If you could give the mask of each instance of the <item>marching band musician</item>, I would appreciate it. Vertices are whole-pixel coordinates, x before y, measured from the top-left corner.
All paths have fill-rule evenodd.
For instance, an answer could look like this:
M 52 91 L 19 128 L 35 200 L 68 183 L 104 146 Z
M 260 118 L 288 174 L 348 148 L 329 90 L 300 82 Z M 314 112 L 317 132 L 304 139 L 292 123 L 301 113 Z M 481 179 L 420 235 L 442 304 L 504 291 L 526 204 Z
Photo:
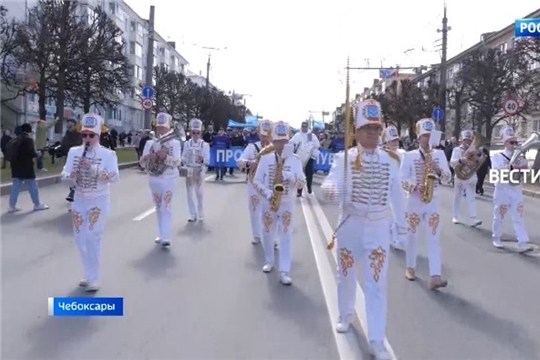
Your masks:
M 94 292 L 99 290 L 101 243 L 106 218 L 110 205 L 109 184 L 119 181 L 118 159 L 115 152 L 103 147 L 99 143 L 103 119 L 98 114 L 85 114 L 81 120 L 83 145 L 70 148 L 67 157 L 62 173 L 62 178 L 74 180 L 76 186 L 73 200 L 71 213 L 74 233 L 82 261 L 84 277 L 78 284 L 89 292 Z
M 311 132 L 308 127 L 308 122 L 302 122 L 301 126 L 301 130 L 294 135 L 290 141 L 294 145 L 296 150 L 300 146 L 306 146 L 312 149 L 310 158 L 305 165 L 304 170 L 306 178 L 306 182 L 308 194 L 312 194 L 312 186 L 314 170 L 314 165 L 318 158 L 319 154 L 320 142 L 316 135 Z M 297 196 L 300 197 L 302 196 L 303 189 L 297 189 Z
M 399 156 L 390 149 L 378 147 L 382 127 L 380 104 L 374 100 L 367 100 L 358 103 L 355 124 L 354 136 L 357 146 L 348 150 L 346 165 L 344 158 L 345 154 L 338 154 L 334 160 L 330 173 L 321 188 L 326 199 L 332 201 L 338 200 L 341 204 L 339 221 L 335 233 L 337 241 L 338 263 L 338 295 L 339 317 L 336 328 L 336 332 L 343 333 L 348 332 L 355 312 L 354 306 L 356 298 L 358 267 L 363 266 L 363 280 L 370 352 L 378 359 L 389 359 L 390 355 L 384 345 L 387 313 L 387 274 L 389 262 L 390 228 L 395 218 L 401 236 L 405 236 L 406 230 L 399 170 L 400 162 Z M 332 242 L 329 248 L 334 247 Z
M 173 138 L 165 140 L 162 136 L 170 131 L 173 125 L 173 121 L 172 116 L 166 113 L 160 113 L 156 116 L 155 125 L 156 138 L 148 140 L 145 145 L 140 162 L 141 166 L 146 169 L 149 175 L 149 185 L 155 206 L 158 224 L 159 235 L 154 241 L 166 248 L 170 246 L 172 226 L 172 214 L 171 210 L 173 197 L 179 175 L 178 170 L 181 159 L 181 146 L 179 140 Z M 155 172 L 151 170 L 158 166 L 162 169 Z
M 266 273 L 272 272 L 275 260 L 274 247 L 274 238 L 278 237 L 280 244 L 279 268 L 280 274 L 280 282 L 284 285 L 289 285 L 293 282 L 290 276 L 291 264 L 291 242 L 294 220 L 295 190 L 303 188 L 306 183 L 301 161 L 293 152 L 293 144 L 288 145 L 291 131 L 290 126 L 282 121 L 273 124 L 271 134 L 274 151 L 262 156 L 259 161 L 253 182 L 255 187 L 263 197 L 262 217 L 263 225 L 263 247 L 265 255 L 265 264 L 262 270 Z
M 382 139 L 383 145 L 392 151 L 399 155 L 401 164 L 403 162 L 403 158 L 406 153 L 404 150 L 399 148 L 399 134 L 397 128 L 393 126 L 389 126 L 384 129 Z M 394 249 L 401 250 L 405 250 L 405 246 L 398 235 L 398 225 L 395 220 L 391 228 L 392 237 L 392 241 L 391 245 Z M 405 195 L 403 192 L 403 201 L 405 201 Z
M 476 188 L 477 178 L 476 171 L 474 171 L 472 176 L 466 180 L 462 180 L 456 175 L 454 187 L 453 212 L 453 224 L 459 224 L 461 205 L 461 200 L 463 197 L 464 191 L 468 208 L 471 226 L 475 227 L 482 224 L 482 221 L 477 219 L 476 206 Z M 450 161 L 451 166 L 455 172 L 457 167 L 462 164 L 474 169 L 477 166 L 475 160 L 472 160 L 467 157 L 468 151 L 477 151 L 471 145 L 474 138 L 474 132 L 471 130 L 465 130 L 461 132 L 461 144 L 453 149 Z
M 492 237 L 493 245 L 498 248 L 504 248 L 501 241 L 502 231 L 502 224 L 508 212 L 510 213 L 517 238 L 519 252 L 528 252 L 532 249 L 529 243 L 529 237 L 526 230 L 524 220 L 524 212 L 523 189 L 521 184 L 504 183 L 496 182 L 493 197 L 494 207 L 492 229 Z M 494 155 L 491 160 L 493 170 L 510 169 L 529 169 L 528 161 L 523 157 L 510 166 L 510 161 L 517 148 L 518 144 L 513 128 L 509 126 L 505 126 L 501 130 L 500 134 L 505 146 L 505 150 Z
M 249 207 L 252 231 L 252 243 L 256 244 L 260 243 L 262 236 L 262 209 L 261 198 L 259 193 L 253 184 L 253 179 L 257 170 L 258 160 L 261 156 L 261 150 L 270 144 L 272 128 L 272 122 L 269 120 L 262 120 L 259 124 L 258 129 L 259 141 L 253 142 L 247 145 L 238 161 L 238 165 L 240 169 L 245 169 L 248 173 L 248 181 L 247 188 L 249 203 Z
M 404 159 L 401 169 L 402 183 L 403 187 L 408 194 L 406 209 L 406 216 L 409 234 L 406 249 L 406 278 L 411 281 L 416 280 L 417 244 L 420 229 L 424 227 L 428 254 L 430 279 L 429 286 L 432 290 L 447 286 L 447 281 L 441 278 L 442 267 L 441 263 L 440 228 L 440 200 L 439 191 L 440 185 L 438 180 L 447 181 L 451 175 L 448 162 L 442 150 L 434 149 L 430 143 L 430 137 L 436 126 L 432 119 L 421 119 L 416 123 L 419 148 L 408 152 Z
M 210 151 L 209 144 L 202 139 L 203 123 L 200 119 L 192 119 L 189 124 L 191 136 L 190 140 L 185 142 L 182 154 L 182 166 L 186 168 L 186 183 L 187 201 L 190 214 L 189 222 L 194 222 L 198 220 L 202 221 L 204 218 L 203 190 L 206 166 L 209 164 Z M 197 206 L 196 208 L 193 196 L 194 192 L 197 199 Z

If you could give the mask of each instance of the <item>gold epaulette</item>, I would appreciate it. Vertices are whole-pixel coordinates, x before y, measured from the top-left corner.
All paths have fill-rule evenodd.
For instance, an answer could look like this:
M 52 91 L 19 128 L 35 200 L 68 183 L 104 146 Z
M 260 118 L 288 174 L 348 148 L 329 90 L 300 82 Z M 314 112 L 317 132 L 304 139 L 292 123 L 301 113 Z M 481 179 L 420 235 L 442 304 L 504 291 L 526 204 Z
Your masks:
M 400 156 L 394 151 L 392 150 L 388 147 L 383 147 L 383 150 L 388 153 L 389 156 L 398 162 L 399 165 L 401 162 Z

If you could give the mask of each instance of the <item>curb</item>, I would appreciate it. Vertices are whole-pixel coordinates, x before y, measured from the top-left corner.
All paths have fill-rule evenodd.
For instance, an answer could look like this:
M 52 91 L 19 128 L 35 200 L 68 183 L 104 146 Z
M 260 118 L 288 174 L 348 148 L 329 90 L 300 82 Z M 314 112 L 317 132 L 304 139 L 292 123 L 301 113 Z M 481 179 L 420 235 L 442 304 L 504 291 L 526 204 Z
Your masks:
M 38 188 L 41 188 L 60 183 L 62 181 L 59 173 L 58 175 L 54 175 L 42 177 L 36 179 Z M 6 184 L 2 184 L 0 188 L 0 196 L 8 195 L 11 191 L 12 183 L 8 183 Z M 136 162 L 131 162 L 119 164 L 119 169 L 121 170 L 134 167 L 140 163 Z M 27 191 L 26 186 L 23 185 L 21 191 Z

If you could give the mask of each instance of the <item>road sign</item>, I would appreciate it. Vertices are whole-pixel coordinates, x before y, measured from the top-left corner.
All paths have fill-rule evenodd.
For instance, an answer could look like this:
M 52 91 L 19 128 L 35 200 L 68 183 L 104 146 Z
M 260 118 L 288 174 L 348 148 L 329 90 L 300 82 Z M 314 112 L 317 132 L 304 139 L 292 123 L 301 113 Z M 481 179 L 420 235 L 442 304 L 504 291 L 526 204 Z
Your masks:
M 437 122 L 443 119 L 444 115 L 444 113 L 443 109 L 439 107 L 435 107 L 434 109 L 433 107 L 432 118 L 433 120 Z
M 142 101 L 142 107 L 147 110 L 152 108 L 153 106 L 153 100 L 149 98 L 144 98 Z
M 152 98 L 154 95 L 154 90 L 153 88 L 149 86 L 145 86 L 142 90 L 142 92 L 141 93 L 144 98 Z
M 518 113 L 519 109 L 519 104 L 517 100 L 513 98 L 509 98 L 507 99 L 506 99 L 503 105 L 503 111 L 504 111 L 506 115 L 511 116 L 515 115 Z

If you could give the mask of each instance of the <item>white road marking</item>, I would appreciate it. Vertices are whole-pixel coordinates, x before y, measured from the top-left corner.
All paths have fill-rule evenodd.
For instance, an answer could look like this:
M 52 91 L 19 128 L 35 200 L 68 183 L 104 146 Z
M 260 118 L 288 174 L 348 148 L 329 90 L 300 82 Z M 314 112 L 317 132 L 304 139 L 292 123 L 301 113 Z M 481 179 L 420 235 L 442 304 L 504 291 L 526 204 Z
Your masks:
M 132 221 L 140 221 L 144 219 L 149 216 L 155 212 L 155 207 L 151 207 L 153 208 L 149 209 L 132 219 Z M 215 175 L 210 175 L 205 178 L 205 182 L 207 182 L 215 177 L 213 176 Z
M 316 226 L 317 222 L 319 223 L 323 232 L 324 238 L 330 240 L 333 233 L 333 229 L 330 224 L 315 195 L 309 197 L 310 204 L 314 214 L 314 219 L 318 220 L 312 224 Z M 359 283 L 358 282 L 357 291 L 357 297 L 356 299 L 355 310 L 364 333 L 367 334 L 367 319 L 365 309 L 365 296 Z M 389 342 L 387 337 L 385 337 L 384 343 L 393 360 L 397 360 L 395 353 Z M 306 207 L 310 207 L 306 203 L 306 199 L 301 199 L 302 206 L 304 210 L 304 214 L 306 214 Z M 320 247 L 327 251 L 322 241 L 318 241 L 318 244 L 314 244 L 314 250 L 315 246 Z M 332 252 L 336 265 L 338 260 L 336 252 L 332 250 Z M 334 286 L 337 286 L 337 280 L 334 278 Z M 311 226 L 308 222 L 308 230 L 310 230 Z M 337 310 L 337 301 L 335 306 Z M 315 242 L 311 238 L 312 243 Z M 337 294 L 337 290 L 333 292 Z
M 149 216 L 155 212 L 155 207 L 144 212 L 137 216 L 138 217 L 133 218 L 133 221 L 140 221 Z
M 353 332 L 349 332 L 344 334 L 340 334 L 335 331 L 335 326 L 339 316 L 337 298 L 337 286 L 335 277 L 331 267 L 332 265 L 325 252 L 327 251 L 321 238 L 319 230 L 317 228 L 317 222 L 323 219 L 327 221 L 325 217 L 321 217 L 316 220 L 314 213 L 311 209 L 305 198 L 300 198 L 300 200 L 310 239 L 314 255 L 317 265 L 318 273 L 330 318 L 331 330 L 334 335 L 335 340 L 340 359 L 363 359 L 362 352 L 357 338 Z

